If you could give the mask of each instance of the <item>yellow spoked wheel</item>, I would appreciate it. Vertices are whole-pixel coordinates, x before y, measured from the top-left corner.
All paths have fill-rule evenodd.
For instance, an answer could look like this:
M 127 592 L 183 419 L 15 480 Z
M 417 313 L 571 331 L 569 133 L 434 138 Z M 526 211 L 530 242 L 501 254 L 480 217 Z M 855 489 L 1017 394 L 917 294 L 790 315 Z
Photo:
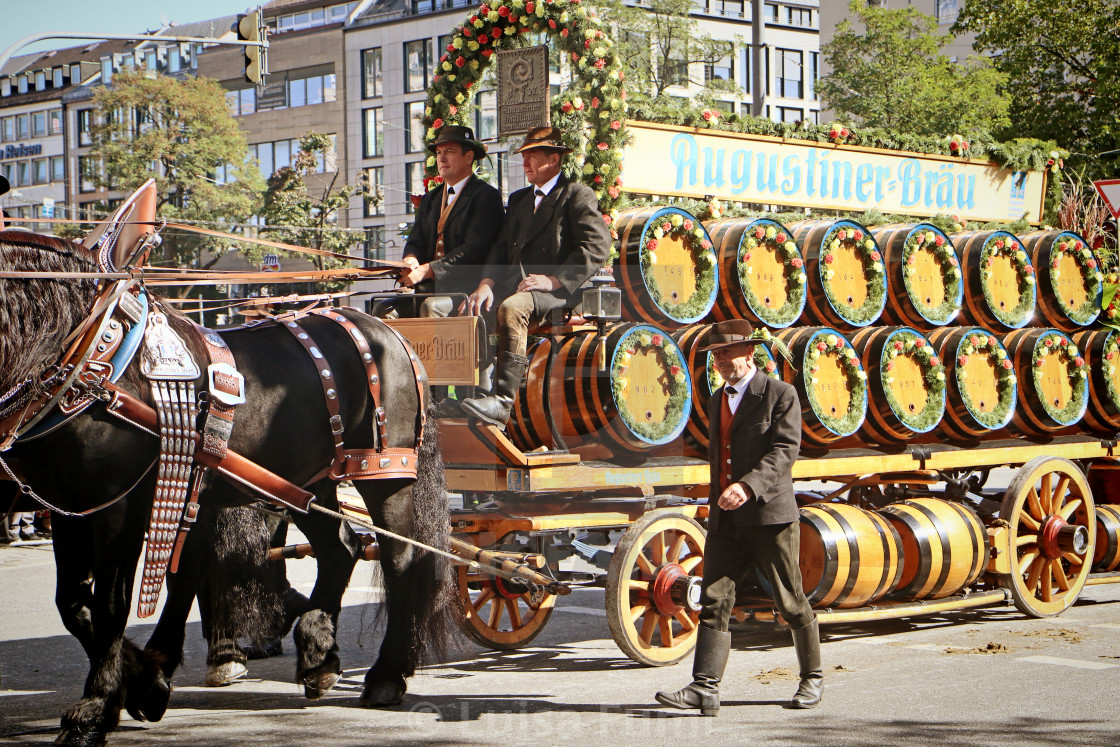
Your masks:
M 1010 524 L 1008 549 L 1012 570 L 1008 582 L 1016 607 L 1025 614 L 1035 617 L 1047 617 L 1059 614 L 1074 603 L 1084 587 L 1092 563 L 1095 525 L 1094 502 L 1085 477 L 1076 465 L 1065 459 L 1038 456 L 1022 467 L 1007 487 L 999 516 Z
M 464 613 L 461 629 L 472 640 L 485 647 L 498 650 L 513 650 L 529 644 L 544 628 L 555 606 L 556 596 L 543 590 L 535 590 L 507 580 L 483 573 L 469 571 L 466 566 L 457 566 L 458 590 Z
M 700 591 L 705 535 L 704 530 L 694 520 L 670 510 L 647 513 L 628 528 L 615 550 L 606 581 L 607 619 L 613 638 L 624 653 L 635 661 L 652 666 L 673 665 L 688 655 L 694 647 L 700 607 Z

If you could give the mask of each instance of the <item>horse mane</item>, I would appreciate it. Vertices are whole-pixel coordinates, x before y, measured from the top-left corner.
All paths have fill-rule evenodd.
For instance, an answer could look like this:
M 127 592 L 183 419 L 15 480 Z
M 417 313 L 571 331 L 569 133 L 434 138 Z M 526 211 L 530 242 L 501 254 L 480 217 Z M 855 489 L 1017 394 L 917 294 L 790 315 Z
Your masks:
M 11 279 L 0 279 L 0 393 L 6 392 L 29 377 L 36 378 L 62 355 L 62 342 L 89 314 L 100 287 L 95 279 Z M 70 241 L 20 230 L 0 230 L 0 272 L 96 272 L 96 264 L 87 249 Z

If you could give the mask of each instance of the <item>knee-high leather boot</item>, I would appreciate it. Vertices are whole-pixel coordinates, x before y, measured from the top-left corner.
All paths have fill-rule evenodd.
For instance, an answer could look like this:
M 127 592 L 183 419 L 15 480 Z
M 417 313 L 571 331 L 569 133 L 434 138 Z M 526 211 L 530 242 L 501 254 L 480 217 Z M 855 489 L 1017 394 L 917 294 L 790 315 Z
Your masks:
M 508 352 L 499 353 L 493 393 L 489 396 L 462 400 L 461 409 L 468 415 L 500 427 L 504 429 L 520 384 L 530 362 L 527 357 Z
M 718 686 L 722 679 L 730 651 L 731 639 L 731 632 L 720 632 L 702 625 L 699 628 L 693 668 L 693 683 L 675 692 L 656 692 L 655 699 L 664 705 L 683 710 L 699 708 L 703 716 L 717 716 L 720 707 Z
M 800 668 L 800 683 L 792 702 L 793 707 L 803 709 L 814 708 L 820 703 L 823 689 L 823 677 L 820 652 L 820 643 L 818 622 L 815 618 L 808 626 L 791 631 Z

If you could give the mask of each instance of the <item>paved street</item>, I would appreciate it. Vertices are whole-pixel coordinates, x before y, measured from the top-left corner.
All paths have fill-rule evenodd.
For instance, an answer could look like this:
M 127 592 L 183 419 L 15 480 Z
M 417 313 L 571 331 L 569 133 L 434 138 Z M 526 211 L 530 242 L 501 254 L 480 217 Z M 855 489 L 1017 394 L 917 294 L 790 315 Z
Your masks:
M 653 691 L 688 683 L 690 663 L 659 669 L 641 667 L 624 658 L 609 636 L 601 590 L 578 590 L 560 602 L 547 628 L 529 649 L 499 654 L 466 644 L 450 663 L 426 669 L 412 681 L 404 707 L 387 711 L 368 711 L 356 705 L 365 668 L 372 663 L 379 639 L 375 624 L 378 596 L 370 585 L 371 565 L 361 565 L 341 620 L 346 679 L 323 701 L 308 703 L 293 682 L 294 660 L 289 639 L 284 656 L 250 663 L 250 678 L 224 689 L 203 688 L 205 648 L 195 616 L 188 635 L 187 664 L 176 676 L 171 708 L 159 724 L 138 724 L 126 716 L 110 744 L 299 744 L 318 738 L 335 745 L 400 744 L 749 744 L 1114 745 L 1120 743 L 1120 710 L 1115 706 L 1120 677 L 1120 586 L 1090 587 L 1077 605 L 1055 620 L 1026 619 L 1011 608 L 825 628 L 826 691 L 822 706 L 816 711 L 792 711 L 783 706 L 795 688 L 796 663 L 788 634 L 757 626 L 737 628 L 720 717 L 708 720 L 655 707 Z M 87 666 L 79 645 L 63 630 L 53 606 L 53 563 L 49 548 L 0 548 L 0 743 L 50 744 L 64 709 L 79 696 Z M 306 561 L 288 561 L 293 582 L 306 590 L 315 566 Z M 149 627 L 134 620 L 129 635 L 142 643 Z

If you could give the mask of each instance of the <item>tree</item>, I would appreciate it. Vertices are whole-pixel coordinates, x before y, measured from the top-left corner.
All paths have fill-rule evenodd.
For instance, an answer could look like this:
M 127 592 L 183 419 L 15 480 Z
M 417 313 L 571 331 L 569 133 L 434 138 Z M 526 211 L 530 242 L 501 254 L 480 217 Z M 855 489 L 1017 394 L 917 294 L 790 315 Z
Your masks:
M 953 31 L 976 33 L 975 48 L 992 54 L 993 65 L 1007 76 L 1006 89 L 1010 96 L 1015 135 L 1051 139 L 1071 151 L 1070 161 L 1088 165 L 1096 177 L 1120 177 L 1120 161 L 1116 152 L 1098 161 L 1098 154 L 1120 148 L 1120 127 L 1116 124 L 1120 107 L 1120 4 L 1113 0 L 1048 0 L 1044 2 L 1024 2 L 1020 0 L 966 0 Z
M 629 93 L 637 100 L 660 97 L 670 86 L 694 84 L 714 89 L 738 91 L 739 87 L 730 81 L 706 80 L 692 75 L 696 67 L 714 65 L 734 53 L 733 41 L 715 39 L 708 35 L 699 33 L 696 21 L 691 18 L 692 0 L 650 0 L 639 6 L 628 5 L 620 0 L 604 0 L 600 6 L 604 21 L 615 28 L 615 50 L 625 70 Z
M 945 135 L 998 129 L 1008 125 L 1008 100 L 1000 91 L 1007 78 L 982 58 L 972 57 L 964 64 L 954 63 L 940 52 L 952 38 L 936 34 L 937 20 L 911 7 L 885 9 L 852 0 L 848 10 L 867 30 L 860 35 L 847 18 L 838 25 L 833 40 L 821 48 L 832 73 L 820 80 L 817 89 L 823 102 L 840 117 L 856 117 L 862 124 L 893 130 Z
M 97 185 L 131 192 L 149 178 L 156 180 L 158 195 L 157 215 L 169 221 L 202 224 L 212 228 L 221 223 L 242 223 L 259 210 L 263 182 L 256 164 L 249 161 L 246 138 L 227 109 L 224 91 L 216 81 L 199 78 L 178 79 L 151 73 L 123 71 L 94 95 L 95 115 L 91 131 L 93 164 L 99 162 L 99 168 L 87 174 Z M 164 231 L 164 241 L 153 260 L 180 267 L 205 268 L 213 264 L 229 243 L 204 236 Z

